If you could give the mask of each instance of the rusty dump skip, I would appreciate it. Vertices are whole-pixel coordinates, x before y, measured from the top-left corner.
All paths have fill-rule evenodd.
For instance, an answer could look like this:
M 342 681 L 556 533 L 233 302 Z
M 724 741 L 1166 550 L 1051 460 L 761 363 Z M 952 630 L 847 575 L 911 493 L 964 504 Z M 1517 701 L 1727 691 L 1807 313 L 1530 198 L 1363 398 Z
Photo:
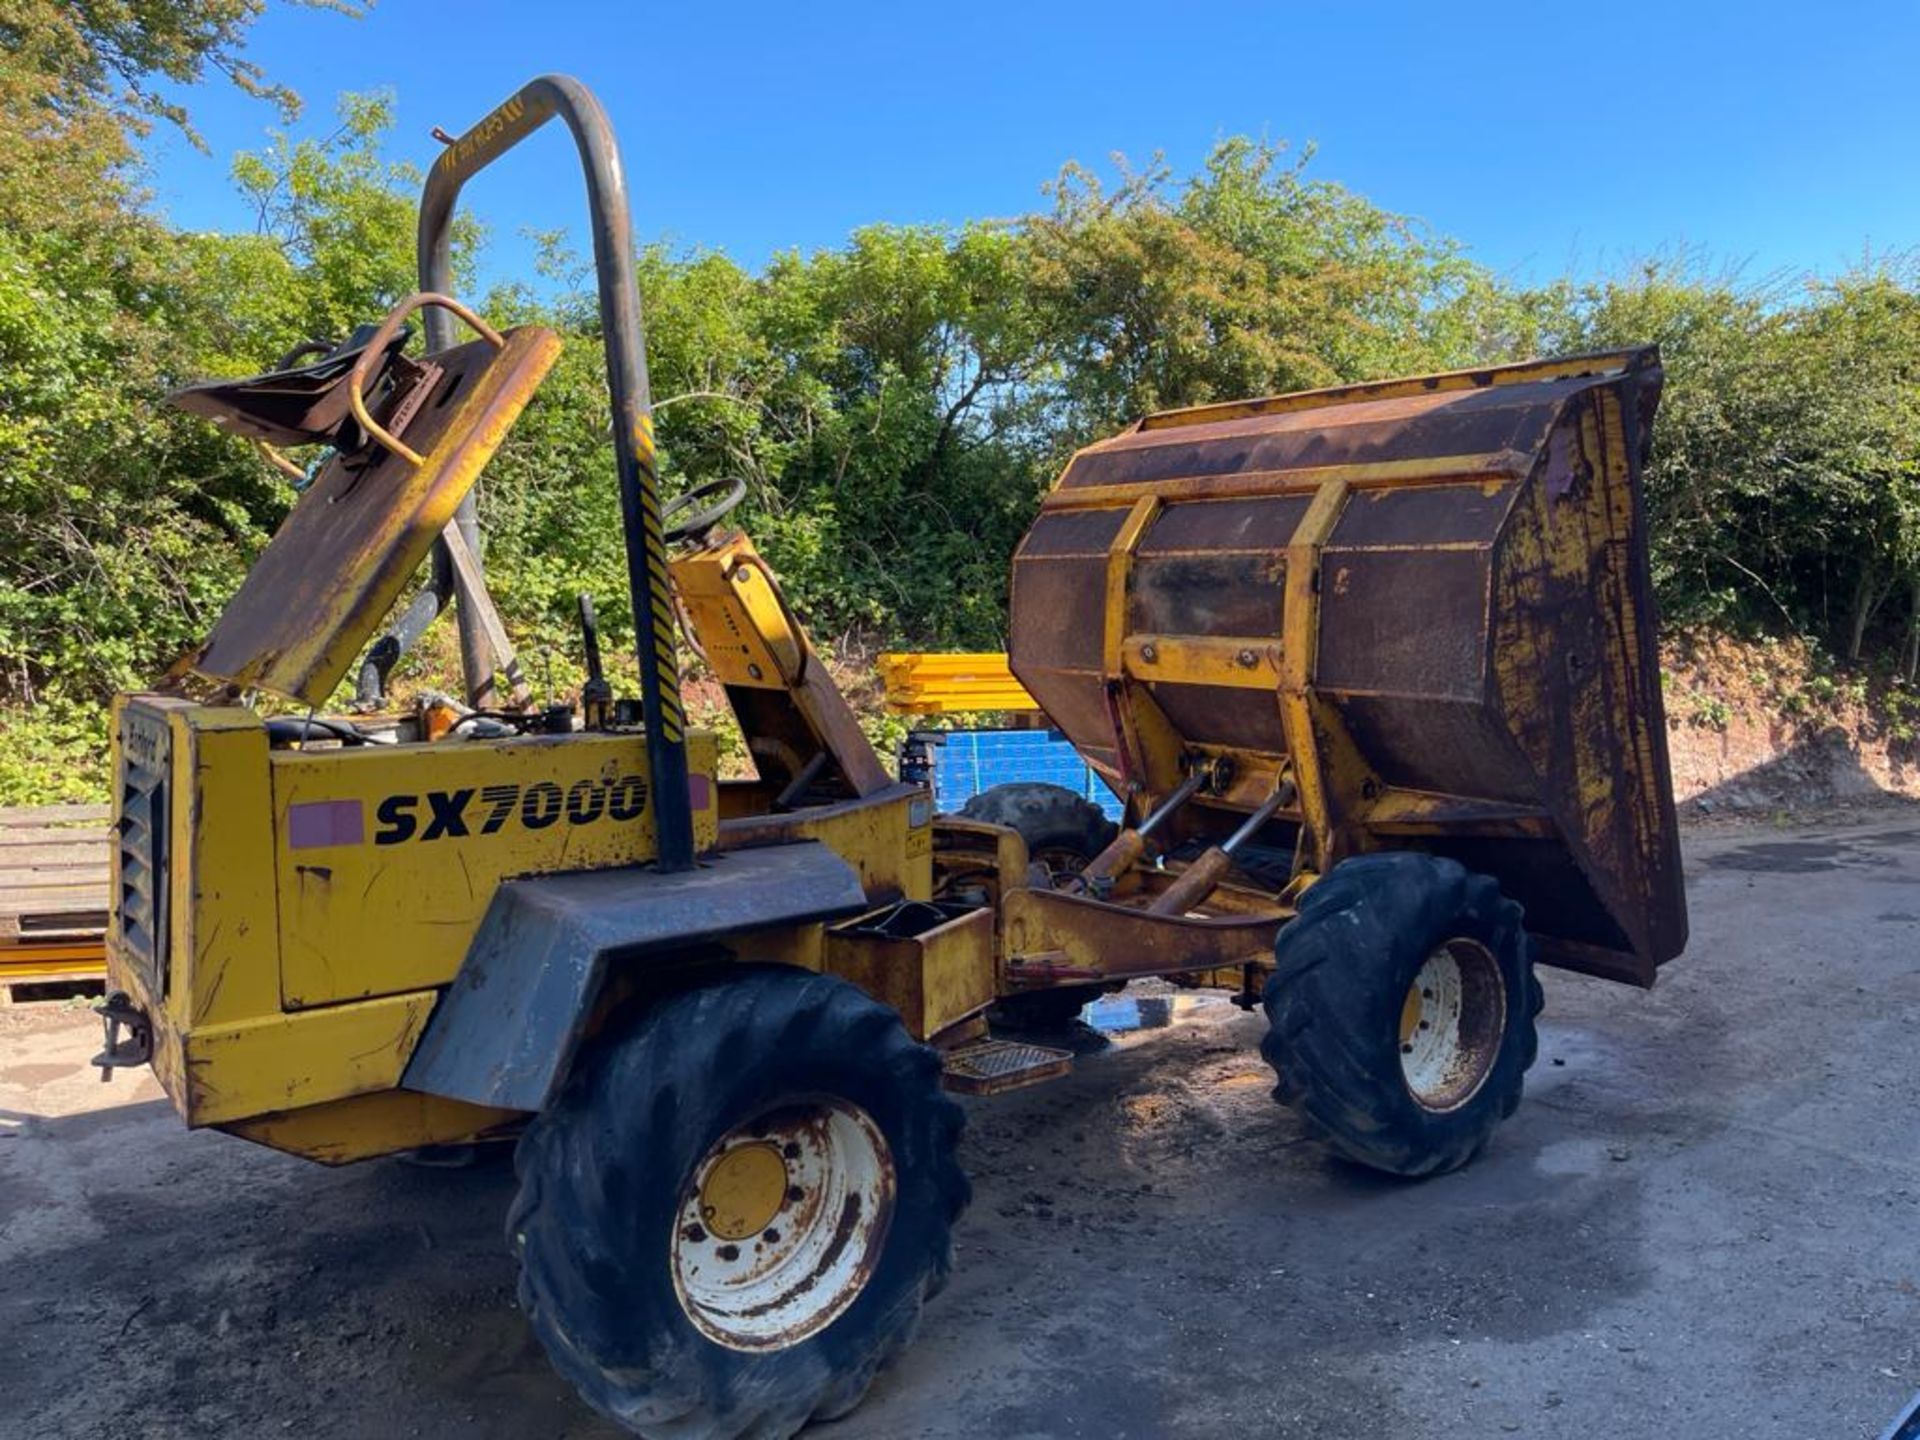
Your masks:
M 1642 984 L 1684 945 L 1686 924 L 1660 691 L 1639 474 L 1662 379 L 1656 351 L 1649 349 L 1352 387 L 1157 415 L 1074 456 L 1019 550 L 1013 573 L 1011 667 L 1058 727 L 1141 808 L 1173 788 L 1183 756 L 1230 756 L 1237 780 L 1223 793 L 1188 804 L 1174 830 L 1188 840 L 1218 840 L 1287 774 L 1300 790 L 1265 838 L 1281 845 L 1303 828 L 1306 863 L 1322 869 L 1350 852 L 1391 847 L 1431 850 L 1493 875 L 1524 907 L 1545 961 Z

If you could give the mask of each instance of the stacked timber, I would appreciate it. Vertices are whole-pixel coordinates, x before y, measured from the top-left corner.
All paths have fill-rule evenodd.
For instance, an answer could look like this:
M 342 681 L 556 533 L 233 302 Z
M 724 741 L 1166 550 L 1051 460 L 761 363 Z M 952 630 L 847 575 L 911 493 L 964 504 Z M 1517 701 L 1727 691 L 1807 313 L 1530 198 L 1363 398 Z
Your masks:
M 0 810 L 0 997 L 18 985 L 60 980 L 93 979 L 104 975 L 104 938 L 109 900 L 109 810 L 107 806 L 54 805 Z

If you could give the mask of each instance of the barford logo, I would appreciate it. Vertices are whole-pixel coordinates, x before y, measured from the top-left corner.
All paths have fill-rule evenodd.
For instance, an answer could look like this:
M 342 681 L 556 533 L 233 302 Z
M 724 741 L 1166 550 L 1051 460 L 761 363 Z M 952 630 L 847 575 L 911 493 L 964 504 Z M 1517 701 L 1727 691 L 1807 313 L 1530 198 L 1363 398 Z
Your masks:
M 496 834 L 512 822 L 535 832 L 558 824 L 583 825 L 603 820 L 630 821 L 642 815 L 649 795 L 646 779 L 636 774 L 611 780 L 582 779 L 565 789 L 551 780 L 525 785 L 500 785 L 387 796 L 375 810 L 379 827 L 373 839 L 379 845 Z

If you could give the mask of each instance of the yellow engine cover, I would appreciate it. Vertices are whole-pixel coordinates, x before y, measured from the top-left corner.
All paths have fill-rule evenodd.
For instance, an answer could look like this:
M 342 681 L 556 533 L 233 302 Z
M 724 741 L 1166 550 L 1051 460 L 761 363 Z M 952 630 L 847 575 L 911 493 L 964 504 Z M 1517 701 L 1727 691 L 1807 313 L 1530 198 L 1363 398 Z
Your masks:
M 115 760 L 119 782 L 108 950 L 109 976 L 153 1021 L 153 1069 L 189 1124 L 234 1126 L 265 1142 L 332 1160 L 475 1133 L 501 1118 L 484 1108 L 392 1095 L 441 989 L 454 978 L 499 884 L 510 877 L 627 865 L 651 859 L 656 841 L 644 739 L 636 734 L 586 734 L 306 751 L 270 749 L 263 721 L 247 710 L 152 696 L 125 696 L 116 701 Z M 696 842 L 703 851 L 718 843 L 717 748 L 710 732 L 687 735 Z
M 510 876 L 612 867 L 648 860 L 657 850 L 644 743 L 635 735 L 573 735 L 272 754 L 271 762 L 281 995 L 288 1010 L 444 984 L 455 974 L 497 885 Z M 711 786 L 707 806 L 697 813 L 697 843 L 709 849 L 716 838 Z M 691 769 L 712 774 L 713 746 L 692 738 Z

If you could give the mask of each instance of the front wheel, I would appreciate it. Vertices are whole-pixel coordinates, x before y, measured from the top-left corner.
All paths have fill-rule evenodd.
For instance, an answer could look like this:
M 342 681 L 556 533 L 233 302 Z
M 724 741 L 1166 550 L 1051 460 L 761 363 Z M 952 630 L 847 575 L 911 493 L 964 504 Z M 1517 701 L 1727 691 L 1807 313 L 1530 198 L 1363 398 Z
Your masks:
M 600 1411 L 637 1434 L 685 1440 L 781 1437 L 854 1408 L 879 1367 L 908 1342 L 925 1300 L 943 1285 L 951 1263 L 951 1228 L 969 1195 L 955 1155 L 962 1113 L 940 1090 L 938 1055 L 909 1038 L 895 1013 L 841 980 L 773 967 L 743 967 L 715 984 L 668 999 L 585 1055 L 558 1102 L 529 1126 L 516 1158 L 520 1184 L 508 1231 L 521 1265 L 520 1302 L 556 1368 Z
M 1261 1051 L 1278 1075 L 1275 1098 L 1298 1109 L 1335 1150 L 1369 1167 L 1408 1177 L 1437 1173 L 1465 1164 L 1520 1101 L 1525 1073 L 1537 1055 L 1536 1018 L 1543 1004 L 1519 905 L 1503 896 L 1495 882 L 1450 860 L 1414 853 L 1391 853 L 1345 860 L 1307 892 L 1296 918 L 1280 930 L 1275 949 L 1276 968 L 1263 993 L 1269 1029 Z

